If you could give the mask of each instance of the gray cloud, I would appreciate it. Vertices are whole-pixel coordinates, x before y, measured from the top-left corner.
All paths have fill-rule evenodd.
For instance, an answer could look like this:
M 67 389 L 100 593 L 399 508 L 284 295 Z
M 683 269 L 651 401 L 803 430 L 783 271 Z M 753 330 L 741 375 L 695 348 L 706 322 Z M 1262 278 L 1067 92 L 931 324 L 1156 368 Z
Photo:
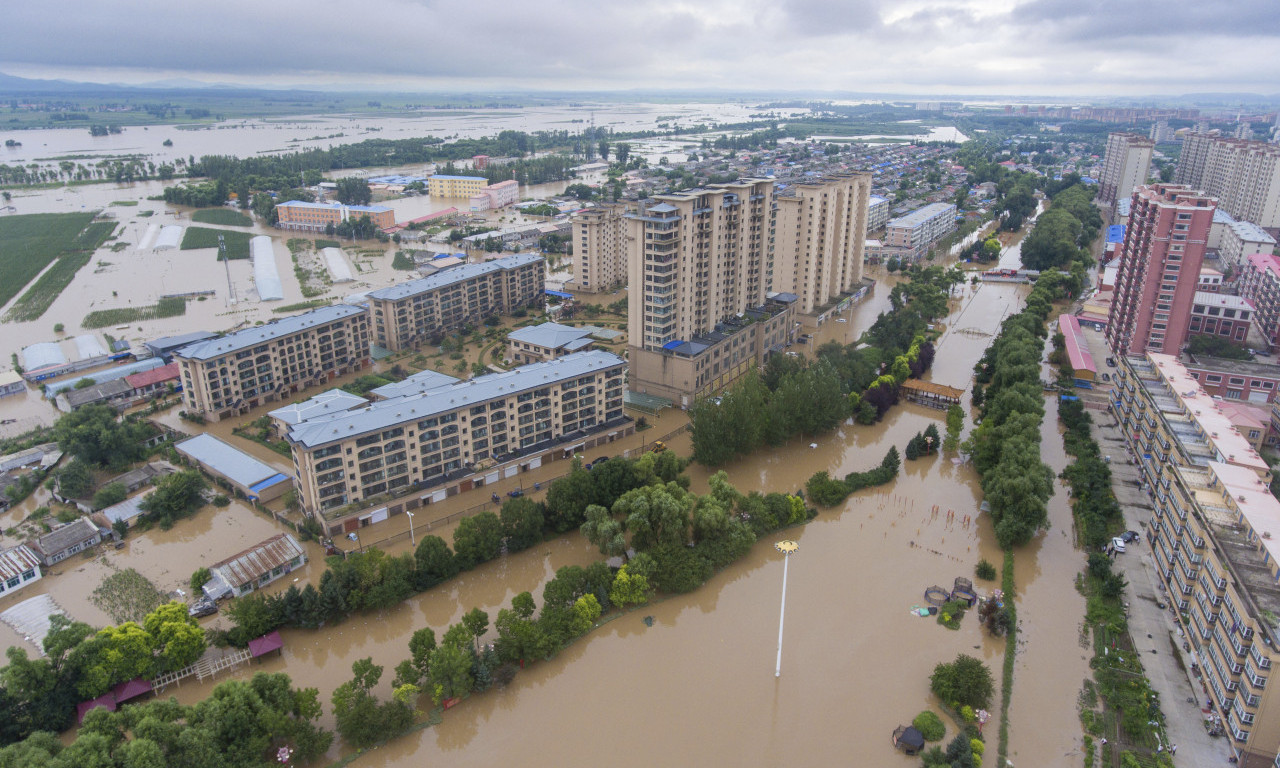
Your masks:
M 50 0 L 8 7 L 0 31 L 0 67 L 32 76 L 48 71 L 63 76 L 106 70 L 148 80 L 148 73 L 253 82 L 335 82 L 377 88 L 391 82 L 437 88 L 724 88 L 1023 92 L 1071 94 L 1201 90 L 1273 90 L 1280 79 L 1280 59 L 1268 54 L 1280 29 L 1272 0 L 1232 0 L 1226 3 L 1071 0 L 775 0 L 701 0 L 692 4 L 665 0 L 548 0 L 518 4 L 505 0 L 342 0 L 233 0 L 160 3 L 153 0 Z

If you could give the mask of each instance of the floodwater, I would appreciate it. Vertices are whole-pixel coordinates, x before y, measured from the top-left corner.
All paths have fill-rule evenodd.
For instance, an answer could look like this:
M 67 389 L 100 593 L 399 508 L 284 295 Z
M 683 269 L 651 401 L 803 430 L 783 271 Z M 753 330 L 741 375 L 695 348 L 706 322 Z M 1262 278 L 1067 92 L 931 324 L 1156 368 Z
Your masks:
M 476 696 L 446 714 L 442 724 L 394 741 L 359 758 L 363 766 L 407 766 L 446 760 L 462 766 L 525 762 L 536 753 L 539 764 L 589 764 L 607 743 L 617 765 L 710 764 L 776 765 L 800 755 L 806 764 L 834 763 L 859 753 L 868 766 L 900 760 L 888 742 L 892 729 L 934 703 L 927 684 L 932 667 L 962 652 L 982 657 L 999 679 L 1004 643 L 984 636 L 972 614 L 957 632 L 910 613 L 928 586 L 971 576 L 978 558 L 1001 561 L 987 519 L 976 512 L 981 497 L 972 467 L 934 458 L 903 464 L 903 478 L 887 487 L 866 490 L 802 528 L 779 534 L 801 544 L 790 572 L 781 678 L 773 677 L 781 580 L 780 557 L 766 541 L 691 595 L 670 598 L 614 619 L 552 660 L 529 665 L 509 688 Z M 494 617 L 521 590 L 537 597 L 559 566 L 594 562 L 600 554 L 576 533 L 489 564 L 381 614 L 361 616 L 322 631 L 286 630 L 283 655 L 224 674 L 219 680 L 265 671 L 287 671 L 298 685 L 318 687 L 325 704 L 354 661 L 367 656 L 387 668 L 379 692 L 388 696 L 392 667 L 408 655 L 408 638 L 419 627 L 445 628 L 474 606 Z M 1079 746 L 1073 702 L 1087 667 L 1075 645 L 1083 603 L 1071 585 L 1080 558 L 1071 545 L 1069 513 L 1061 496 L 1051 502 L 1052 529 L 1017 555 L 1023 641 L 1014 696 L 1013 755 L 1068 755 Z M 277 531 L 275 521 L 237 503 L 223 510 L 207 509 L 167 531 L 133 534 L 126 549 L 88 560 L 75 559 L 64 571 L 10 598 L 28 597 L 45 588 L 76 618 L 104 624 L 109 619 L 88 602 L 89 587 L 114 567 L 135 566 L 165 590 L 183 586 L 193 568 L 230 555 Z M 902 404 L 879 426 L 849 427 L 773 450 L 766 449 L 725 468 L 739 490 L 793 491 L 819 468 L 842 474 L 875 466 L 891 444 L 900 447 L 942 413 Z M 1017 311 L 1025 285 L 957 286 L 931 379 L 967 388 L 972 365 L 1009 311 Z M 879 273 L 877 290 L 842 323 L 828 323 L 819 333 L 846 341 L 861 333 L 884 307 L 895 276 Z M 455 508 L 484 502 L 485 491 L 455 497 L 417 515 L 417 535 L 437 534 L 450 541 L 452 526 L 432 522 Z M 647 431 L 609 448 L 612 453 L 662 436 L 683 421 L 683 413 L 667 411 Z M 1059 471 L 1063 459 L 1052 409 L 1046 420 L 1045 459 Z M 187 702 L 206 697 L 214 684 L 186 682 L 165 692 Z M 317 545 L 308 545 L 314 561 L 291 577 L 314 584 L 324 570 Z M 553 463 L 534 475 L 503 480 L 513 487 L 556 476 L 568 467 Z M 268 450 L 239 439 L 236 443 L 267 461 L 282 462 Z M 708 470 L 694 466 L 694 490 L 704 491 Z M 689 451 L 687 433 L 669 441 L 676 451 Z M 409 551 L 409 541 L 399 540 L 388 548 L 392 554 Z M 230 422 L 210 426 L 220 436 L 229 438 Z M 3 627 L 0 641 L 21 642 Z M 281 580 L 268 590 L 286 590 L 292 581 Z M 383 525 L 405 527 L 403 515 Z
M 0 143 L 11 138 L 22 146 L 0 148 L 0 163 L 13 165 L 43 162 L 54 165 L 66 158 L 89 166 L 105 157 L 145 155 L 156 164 L 205 155 L 234 155 L 242 157 L 345 145 L 373 139 L 393 140 L 431 136 L 448 139 L 493 136 L 504 130 L 581 132 L 595 125 L 599 130 L 623 132 L 657 130 L 660 123 L 689 127 L 705 123 L 744 122 L 762 111 L 747 103 L 669 104 L 600 104 L 584 103 L 572 106 L 551 106 L 516 109 L 426 109 L 411 117 L 392 117 L 376 115 L 321 115 L 280 118 L 230 120 L 209 125 L 126 126 L 122 133 L 93 138 L 85 125 L 78 128 L 0 131 Z M 808 113 L 804 108 L 787 108 L 787 117 Z

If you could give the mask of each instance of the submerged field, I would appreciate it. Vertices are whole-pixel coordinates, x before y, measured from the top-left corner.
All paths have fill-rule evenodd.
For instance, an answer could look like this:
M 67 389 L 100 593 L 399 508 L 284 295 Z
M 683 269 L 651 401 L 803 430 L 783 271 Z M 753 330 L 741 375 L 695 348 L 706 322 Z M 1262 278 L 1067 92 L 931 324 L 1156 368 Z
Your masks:
M 213 229 L 193 226 L 187 228 L 180 247 L 181 250 L 186 250 L 208 248 L 215 248 L 219 246 L 218 237 L 223 236 L 226 247 L 226 255 L 228 259 L 248 259 L 250 255 L 249 245 L 251 237 L 248 233 L 235 231 Z
M 191 219 L 196 222 L 228 226 L 249 227 L 253 226 L 253 220 L 245 214 L 226 208 L 199 209 L 192 213 Z
M 114 222 L 92 222 L 98 211 L 76 213 L 15 215 L 0 218 L 0 305 L 6 304 L 54 261 L 60 262 L 33 285 L 4 317 L 5 321 L 24 321 L 38 319 L 74 277 L 76 271 L 87 263 L 92 254 L 111 234 L 115 227 Z

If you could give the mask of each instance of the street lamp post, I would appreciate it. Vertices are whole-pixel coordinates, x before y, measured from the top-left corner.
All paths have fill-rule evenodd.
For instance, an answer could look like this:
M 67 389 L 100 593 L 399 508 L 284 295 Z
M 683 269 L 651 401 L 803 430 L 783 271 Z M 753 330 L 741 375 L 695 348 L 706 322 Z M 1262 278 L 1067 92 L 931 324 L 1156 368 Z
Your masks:
M 775 677 L 780 677 L 783 633 L 785 614 L 785 607 L 787 572 L 790 554 L 798 552 L 798 544 L 790 540 L 784 540 L 775 543 L 775 548 L 784 555 L 784 571 L 782 595 L 779 629 L 777 659 Z
M 413 523 L 414 513 L 410 512 L 405 512 L 408 516 L 409 520 L 409 524 L 411 539 L 411 546 L 416 547 L 416 540 L 415 540 Z

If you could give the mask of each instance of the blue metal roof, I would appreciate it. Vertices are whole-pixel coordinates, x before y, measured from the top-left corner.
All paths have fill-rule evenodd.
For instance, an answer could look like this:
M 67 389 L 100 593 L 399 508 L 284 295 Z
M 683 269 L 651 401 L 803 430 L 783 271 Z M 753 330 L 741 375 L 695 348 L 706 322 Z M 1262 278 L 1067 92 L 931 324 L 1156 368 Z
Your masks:
M 669 350 L 673 350 L 681 346 L 685 343 L 683 340 L 674 340 L 664 344 L 662 348 Z
M 286 475 L 278 473 L 273 476 L 254 484 L 250 488 L 254 496 L 259 495 L 261 491 L 271 487 L 282 482 L 289 482 L 290 478 Z
M 1107 228 L 1106 243 L 1118 243 L 1124 240 L 1126 225 L 1112 225 Z
M 546 295 L 558 297 L 563 298 L 573 298 L 573 294 L 568 292 L 546 289 L 545 291 Z

